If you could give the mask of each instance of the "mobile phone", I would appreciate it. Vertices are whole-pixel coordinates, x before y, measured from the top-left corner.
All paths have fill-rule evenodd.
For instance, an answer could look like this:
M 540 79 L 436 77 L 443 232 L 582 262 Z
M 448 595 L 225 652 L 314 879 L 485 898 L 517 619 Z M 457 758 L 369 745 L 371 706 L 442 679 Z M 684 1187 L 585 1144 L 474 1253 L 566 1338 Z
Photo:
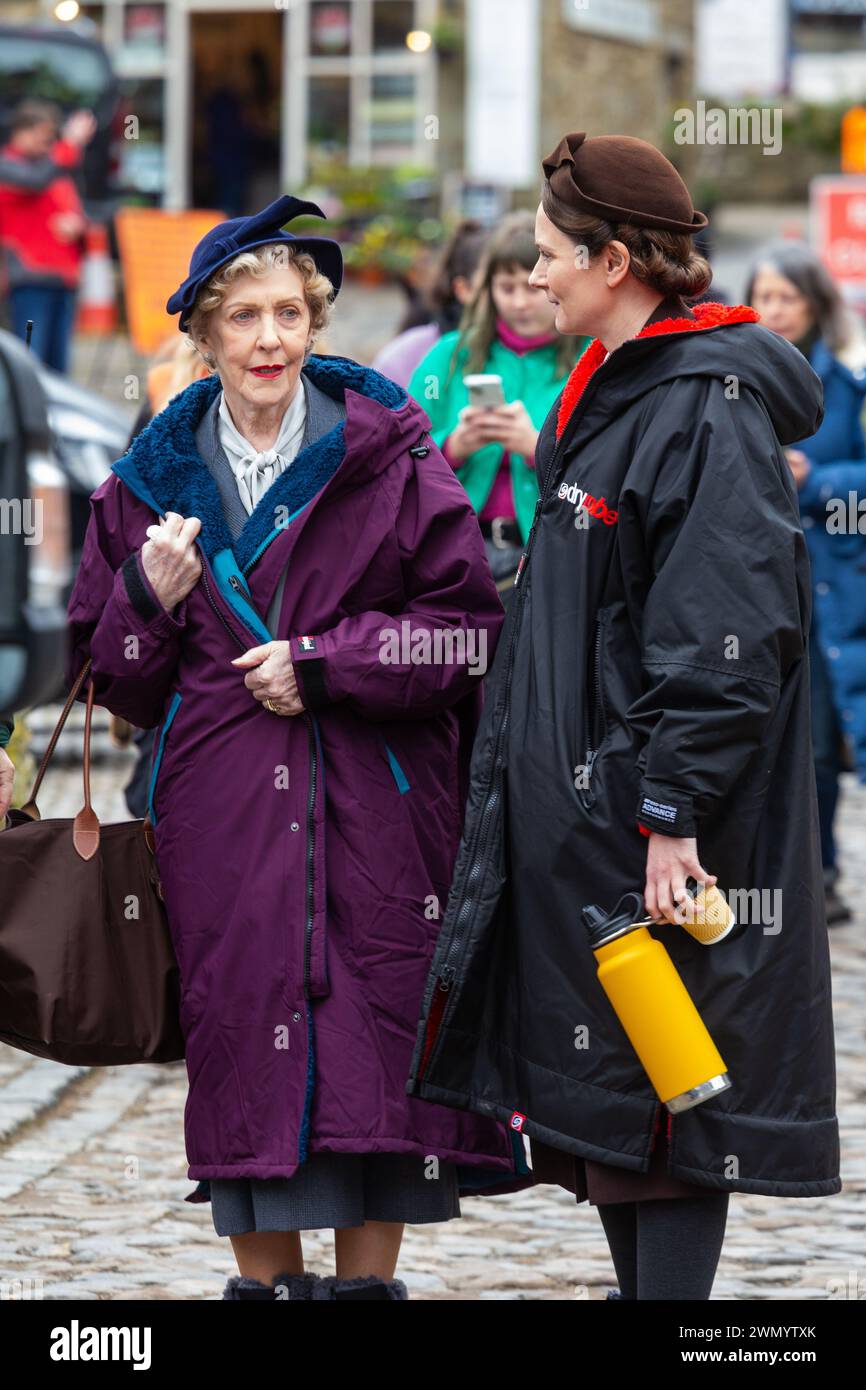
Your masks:
M 503 385 L 501 376 L 497 374 L 468 374 L 463 377 L 463 382 L 467 389 L 469 397 L 469 404 L 474 407 L 495 408 L 505 404 Z

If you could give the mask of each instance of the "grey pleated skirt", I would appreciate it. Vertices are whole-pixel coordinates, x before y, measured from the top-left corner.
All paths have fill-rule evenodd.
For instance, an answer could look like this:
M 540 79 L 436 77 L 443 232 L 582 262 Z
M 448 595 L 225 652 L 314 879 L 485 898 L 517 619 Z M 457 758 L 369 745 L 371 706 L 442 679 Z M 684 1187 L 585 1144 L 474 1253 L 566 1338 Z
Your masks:
M 253 1231 L 286 1231 L 358 1227 L 369 1221 L 400 1222 L 411 1225 L 445 1221 L 461 1216 L 456 1164 L 439 1160 L 437 1176 L 428 1176 L 430 1162 L 422 1156 L 384 1153 L 356 1154 L 314 1152 L 291 1178 L 261 1179 L 254 1178 L 210 1179 L 211 1210 L 216 1233 L 222 1236 L 237 1235 Z

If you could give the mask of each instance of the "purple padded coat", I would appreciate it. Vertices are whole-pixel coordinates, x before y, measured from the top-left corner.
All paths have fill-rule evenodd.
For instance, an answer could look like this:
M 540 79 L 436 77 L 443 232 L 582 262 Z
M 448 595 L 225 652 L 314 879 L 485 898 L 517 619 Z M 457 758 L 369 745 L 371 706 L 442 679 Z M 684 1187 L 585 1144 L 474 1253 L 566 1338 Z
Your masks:
M 471 746 L 481 707 L 480 643 L 486 641 L 489 666 L 503 618 L 475 514 L 452 470 L 427 434 L 431 422 L 421 406 L 384 375 L 344 358 L 312 356 L 302 369 L 318 387 L 346 404 L 346 419 L 301 452 L 264 495 L 233 544 L 216 484 L 195 446 L 195 429 L 222 386 L 215 375 L 190 385 L 153 419 L 95 492 L 80 567 L 70 601 L 69 685 L 90 654 L 97 702 L 141 728 L 157 726 L 149 798 L 158 867 L 179 968 L 189 1090 L 184 1116 L 188 1175 L 200 1182 L 188 1201 L 209 1200 L 207 1178 L 290 1177 L 311 1151 L 435 1155 L 461 1164 L 461 1190 L 505 1191 L 531 1183 L 518 1139 L 495 1121 L 406 1095 L 420 1002 L 459 844 Z M 140 562 L 147 528 L 168 510 L 200 518 L 201 579 L 170 614 L 161 606 Z M 271 639 L 289 640 L 305 712 L 292 718 L 273 714 L 254 698 L 231 657 Z M 424 660 L 424 645 L 449 629 L 474 634 L 476 661 L 448 659 Z M 262 621 L 285 569 L 288 577 L 274 634 Z M 402 635 L 401 661 L 382 659 L 394 630 Z

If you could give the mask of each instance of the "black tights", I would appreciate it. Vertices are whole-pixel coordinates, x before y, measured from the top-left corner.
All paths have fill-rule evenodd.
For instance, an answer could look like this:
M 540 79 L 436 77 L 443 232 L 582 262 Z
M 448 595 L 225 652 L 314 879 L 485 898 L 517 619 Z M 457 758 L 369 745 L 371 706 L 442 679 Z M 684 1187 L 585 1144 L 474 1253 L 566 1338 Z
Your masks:
M 694 1198 L 672 1198 L 597 1205 L 609 1245 L 621 1292 L 626 1299 L 653 1300 L 709 1300 L 725 1233 L 729 1192 L 714 1193 Z

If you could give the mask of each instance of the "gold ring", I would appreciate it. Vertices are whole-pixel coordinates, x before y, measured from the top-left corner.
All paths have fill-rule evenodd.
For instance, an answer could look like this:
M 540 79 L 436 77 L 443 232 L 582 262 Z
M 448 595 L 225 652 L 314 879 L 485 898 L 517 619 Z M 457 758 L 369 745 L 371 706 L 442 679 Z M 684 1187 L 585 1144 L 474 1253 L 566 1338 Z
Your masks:
M 271 711 L 271 712 L 278 713 L 280 712 L 274 705 L 270 698 L 267 698 L 264 702 L 265 707 Z

